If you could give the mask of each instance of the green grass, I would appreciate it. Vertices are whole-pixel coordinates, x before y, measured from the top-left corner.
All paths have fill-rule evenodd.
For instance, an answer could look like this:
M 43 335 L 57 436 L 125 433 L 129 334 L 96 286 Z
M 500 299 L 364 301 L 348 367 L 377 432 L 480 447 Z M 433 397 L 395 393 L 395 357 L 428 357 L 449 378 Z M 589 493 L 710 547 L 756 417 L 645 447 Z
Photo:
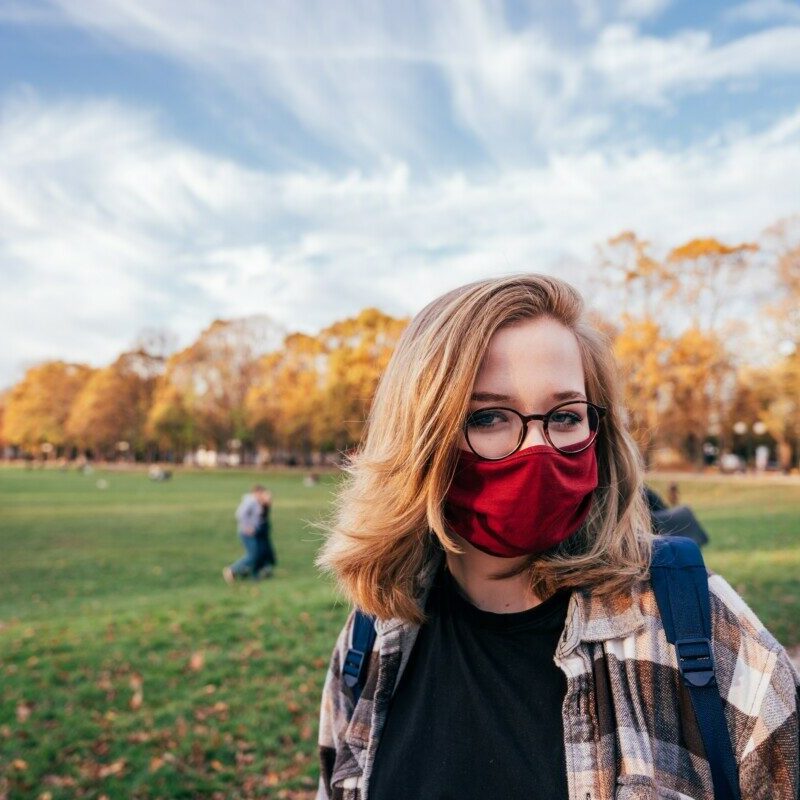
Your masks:
M 301 474 L 259 474 L 275 492 L 273 523 L 279 566 L 274 580 L 228 586 L 220 579 L 221 567 L 240 555 L 232 515 L 239 496 L 255 478 L 255 473 L 177 473 L 169 483 L 151 483 L 142 472 L 97 472 L 90 476 L 69 472 L 0 470 L 0 797 L 16 798 L 313 798 L 317 772 L 316 727 L 319 697 L 330 650 L 347 611 L 312 567 L 320 536 L 306 524 L 326 511 L 335 479 L 328 475 L 317 487 L 303 487 Z M 784 644 L 800 644 L 800 485 L 688 480 L 681 482 L 683 500 L 692 504 L 711 534 L 706 560 L 736 587 Z M 108 489 L 97 489 L 97 479 L 108 480 Z
M 725 479 L 679 480 L 681 502 L 692 506 L 709 534 L 710 542 L 704 549 L 704 556 L 708 566 L 723 576 L 746 600 L 776 637 L 787 646 L 800 646 L 800 483 L 736 477 Z M 657 491 L 666 492 L 666 481 L 655 480 L 651 483 Z
M 317 780 L 316 723 L 320 690 L 333 642 L 347 611 L 311 564 L 320 538 L 305 522 L 318 519 L 327 507 L 334 479 L 327 477 L 315 488 L 303 487 L 301 474 L 265 475 L 274 493 L 273 528 L 279 563 L 274 580 L 225 585 L 220 568 L 241 554 L 232 516 L 239 497 L 256 476 L 240 473 L 177 473 L 169 483 L 151 483 L 143 473 L 30 472 L 0 469 L 0 675 L 0 796 L 70 798 L 311 797 Z M 109 481 L 107 490 L 97 489 L 98 478 Z M 140 684 L 143 702 L 132 701 Z

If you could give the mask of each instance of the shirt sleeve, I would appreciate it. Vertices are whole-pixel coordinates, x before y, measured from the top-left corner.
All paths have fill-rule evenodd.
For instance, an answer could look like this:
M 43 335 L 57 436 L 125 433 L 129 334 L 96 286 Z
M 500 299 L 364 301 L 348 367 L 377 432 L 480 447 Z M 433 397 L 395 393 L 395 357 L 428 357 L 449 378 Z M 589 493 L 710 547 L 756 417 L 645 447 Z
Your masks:
M 798 676 L 785 651 L 782 649 L 776 653 L 775 666 L 764 680 L 763 698 L 758 708 L 753 710 L 751 726 L 740 763 L 740 783 L 742 797 L 754 800 L 797 800 L 800 796 L 800 728 L 798 723 L 800 712 L 800 688 L 798 684 Z
M 353 704 L 349 693 L 343 692 L 343 685 L 341 677 L 341 669 L 349 644 L 354 615 L 352 611 L 339 635 L 331 657 L 321 699 L 318 743 L 320 763 L 320 776 L 316 800 L 330 800 L 332 794 L 331 785 L 337 754 L 340 748 L 342 737 L 353 712 Z
M 720 685 L 739 769 L 741 796 L 747 800 L 798 800 L 800 796 L 800 779 L 798 775 L 800 755 L 798 708 L 798 690 L 800 678 L 786 651 L 765 627 L 741 597 L 718 574 L 710 574 L 709 585 L 712 595 L 712 616 L 716 644 L 725 664 Z
M 258 500 L 251 495 L 245 495 L 238 507 L 236 513 L 236 519 L 241 529 L 255 529 L 260 518 L 261 506 Z

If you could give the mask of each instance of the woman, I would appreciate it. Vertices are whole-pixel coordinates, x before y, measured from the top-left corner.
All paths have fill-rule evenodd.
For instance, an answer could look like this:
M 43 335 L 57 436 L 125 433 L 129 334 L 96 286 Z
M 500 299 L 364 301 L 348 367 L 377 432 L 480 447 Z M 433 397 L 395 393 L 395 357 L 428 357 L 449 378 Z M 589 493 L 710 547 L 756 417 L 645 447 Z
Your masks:
M 668 644 L 648 577 L 652 540 L 637 451 L 625 427 L 619 387 L 609 345 L 585 318 L 580 297 L 569 285 L 551 277 L 528 275 L 473 283 L 436 299 L 413 320 L 398 345 L 375 397 L 367 433 L 340 494 L 331 533 L 319 558 L 355 606 L 376 617 L 377 636 L 360 700 L 343 685 L 341 668 L 350 643 L 352 613 L 336 644 L 323 694 L 319 737 L 322 767 L 318 797 L 381 800 L 400 798 L 544 798 L 582 800 L 713 797 L 712 778 L 672 647 Z M 796 674 L 784 651 L 721 577 L 709 579 L 717 676 L 736 755 L 742 797 L 789 800 L 798 796 Z

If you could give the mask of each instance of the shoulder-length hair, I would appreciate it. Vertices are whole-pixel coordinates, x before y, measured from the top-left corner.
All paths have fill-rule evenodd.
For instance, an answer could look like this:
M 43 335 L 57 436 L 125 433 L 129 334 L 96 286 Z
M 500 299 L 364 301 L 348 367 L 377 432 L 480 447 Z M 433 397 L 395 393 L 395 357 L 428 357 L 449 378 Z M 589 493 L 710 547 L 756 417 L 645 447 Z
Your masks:
M 608 339 L 588 322 L 580 294 L 568 284 L 550 276 L 527 274 L 476 282 L 453 290 L 430 303 L 412 321 L 400 339 L 377 389 L 362 442 L 347 468 L 348 475 L 339 490 L 318 565 L 334 574 L 343 593 L 358 607 L 383 619 L 395 617 L 419 623 L 425 619 L 418 598 L 418 579 L 438 546 L 451 554 L 463 552 L 445 527 L 444 502 L 457 463 L 459 439 L 476 376 L 492 335 L 500 328 L 543 316 L 552 317 L 573 332 L 580 346 L 588 400 L 608 409 L 596 444 L 599 479 L 590 514 L 580 532 L 555 548 L 527 559 L 521 567 L 496 577 L 527 572 L 531 590 L 542 598 L 561 588 L 581 586 L 603 595 L 625 591 L 648 574 L 651 538 L 649 517 L 643 498 L 642 468 L 638 451 L 626 428 L 617 371 Z

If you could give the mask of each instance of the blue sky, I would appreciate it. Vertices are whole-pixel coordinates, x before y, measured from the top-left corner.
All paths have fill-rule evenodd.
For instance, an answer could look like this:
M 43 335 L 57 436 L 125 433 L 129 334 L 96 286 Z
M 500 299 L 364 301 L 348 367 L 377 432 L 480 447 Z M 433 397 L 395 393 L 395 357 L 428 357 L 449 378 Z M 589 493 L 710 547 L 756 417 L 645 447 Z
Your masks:
M 0 0 L 0 335 L 9 345 L 0 352 L 0 387 L 14 382 L 29 364 L 50 357 L 106 364 L 146 327 L 168 327 L 186 344 L 214 318 L 264 312 L 289 329 L 312 330 L 370 304 L 408 315 L 443 290 L 481 276 L 522 270 L 555 271 L 584 286 L 598 242 L 629 228 L 665 248 L 701 234 L 737 241 L 756 237 L 764 227 L 800 209 L 800 1 L 697 2 L 658 0 L 531 2 L 261 2 L 185 0 Z

